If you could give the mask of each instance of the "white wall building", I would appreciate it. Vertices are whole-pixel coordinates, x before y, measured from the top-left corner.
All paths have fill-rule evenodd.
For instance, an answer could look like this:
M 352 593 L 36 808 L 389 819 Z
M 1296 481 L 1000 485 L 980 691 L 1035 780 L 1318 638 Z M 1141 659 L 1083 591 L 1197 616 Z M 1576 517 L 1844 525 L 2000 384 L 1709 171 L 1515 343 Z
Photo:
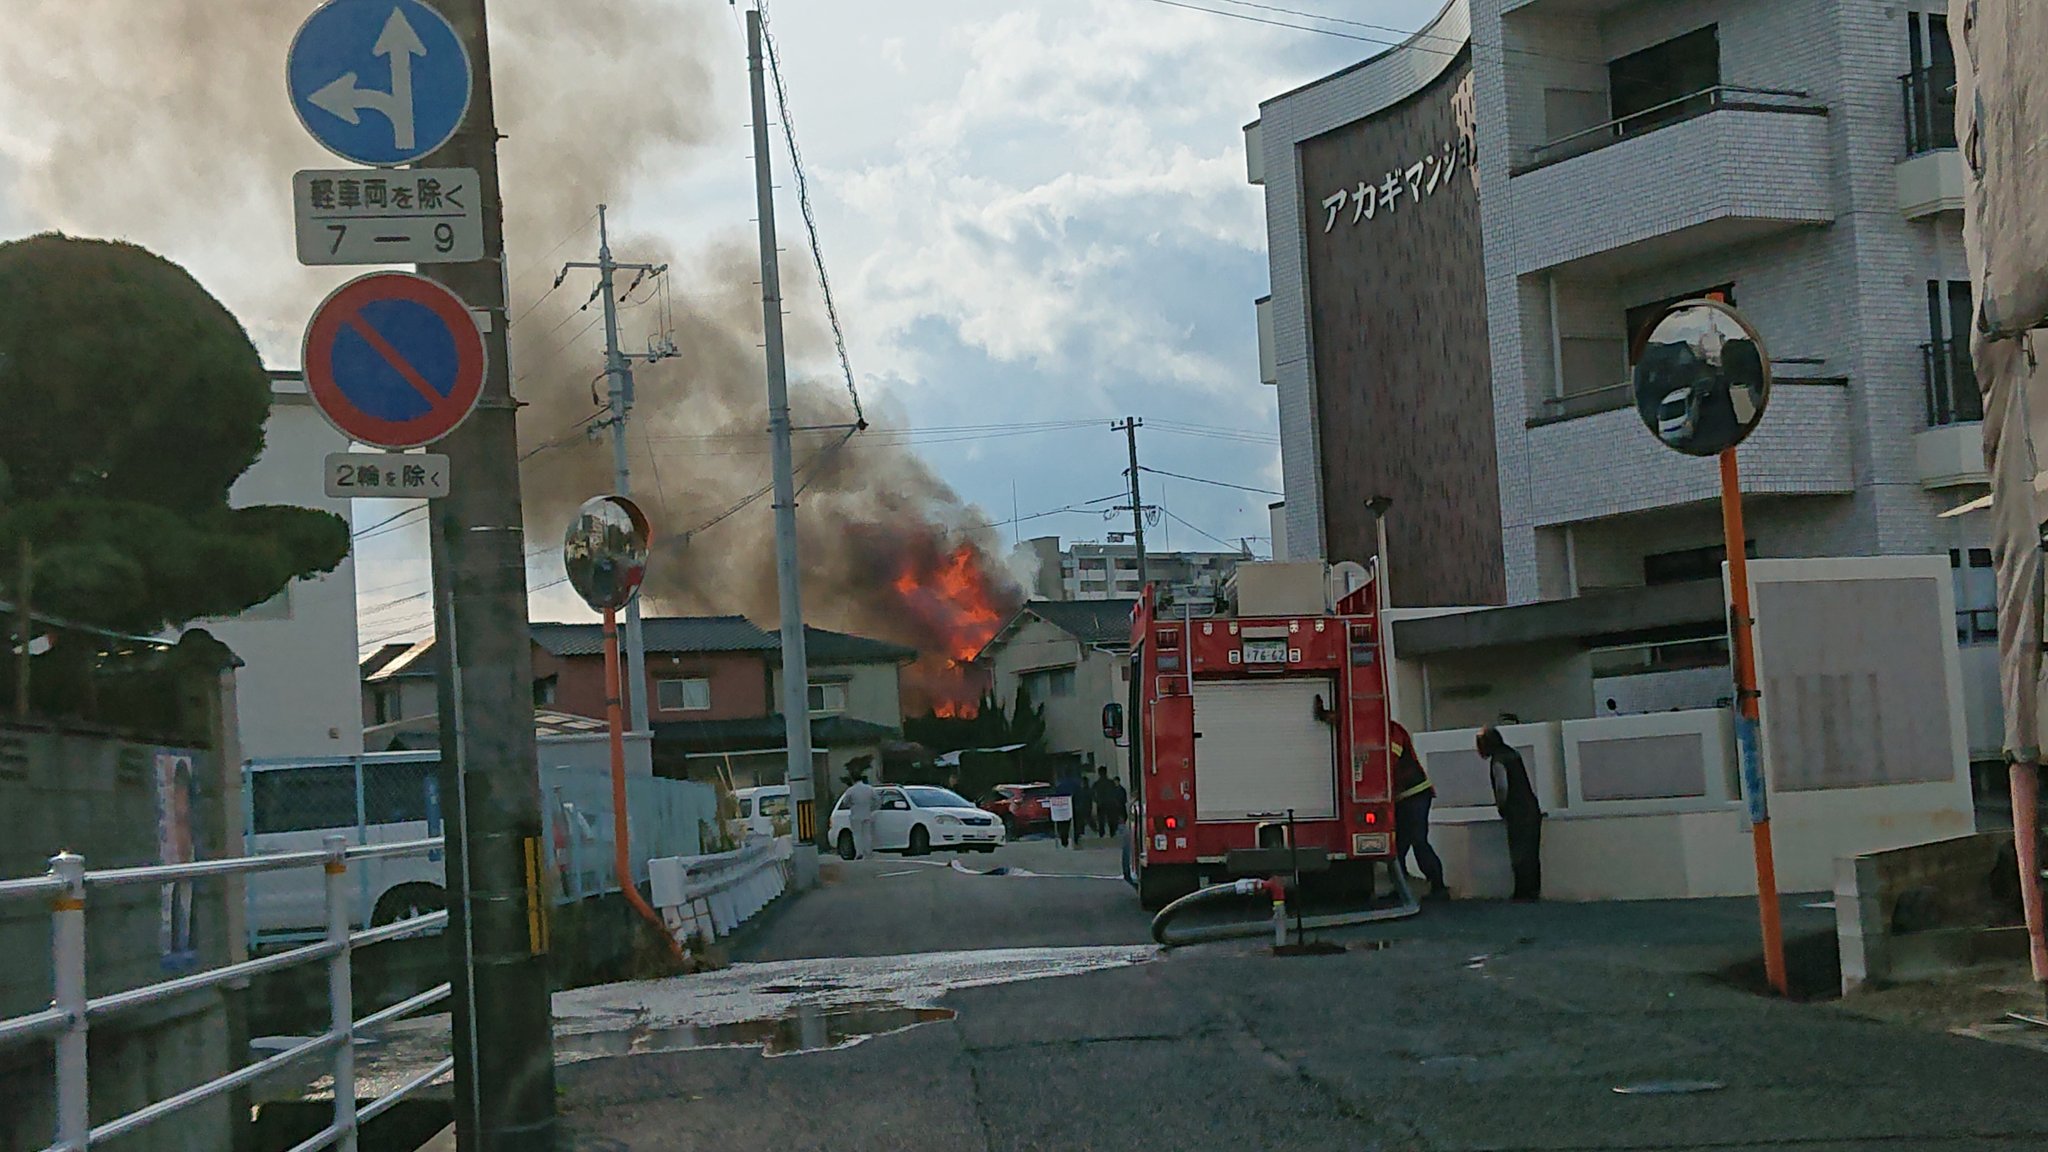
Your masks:
M 237 711 L 242 755 L 246 759 L 357 755 L 363 751 L 362 694 L 358 667 L 355 575 L 352 554 L 327 575 L 293 582 L 277 596 L 232 618 L 202 624 L 245 663 L 237 672 Z M 328 453 L 348 450 L 349 442 L 318 413 L 297 373 L 272 372 L 272 407 L 265 428 L 264 451 L 229 491 L 232 506 L 283 504 L 326 510 L 348 518 L 350 501 L 326 497 L 320 464 Z
M 1740 452 L 1750 551 L 1761 558 L 1945 554 L 1951 565 L 1973 756 L 1998 755 L 1994 577 L 1984 516 L 1941 517 L 1985 490 L 1981 417 L 1968 349 L 1971 302 L 1961 232 L 1961 166 L 1953 135 L 1954 61 L 1941 0 L 1452 0 L 1425 32 L 1376 58 L 1266 102 L 1246 134 L 1249 177 L 1266 190 L 1273 295 L 1258 304 L 1281 409 L 1288 555 L 1333 558 L 1353 496 L 1340 446 L 1403 431 L 1362 425 L 1328 429 L 1332 395 L 1417 386 L 1367 356 L 1333 360 L 1335 321 L 1311 286 L 1317 256 L 1346 235 L 1418 225 L 1422 212 L 1372 223 L 1325 225 L 1323 187 L 1302 186 L 1306 151 L 1366 121 L 1392 121 L 1434 78 L 1469 56 L 1490 408 L 1467 413 L 1473 425 L 1491 422 L 1503 597 L 1515 605 L 1718 576 L 1723 551 L 1716 464 L 1667 451 L 1642 427 L 1629 383 L 1635 345 L 1661 303 L 1713 293 L 1737 305 L 1763 335 L 1776 379 L 1768 416 Z M 1363 150 L 1391 165 L 1400 146 L 1361 134 Z M 1401 574 L 1404 504 L 1395 503 L 1393 572 Z M 1430 249 L 1399 255 L 1429 277 Z

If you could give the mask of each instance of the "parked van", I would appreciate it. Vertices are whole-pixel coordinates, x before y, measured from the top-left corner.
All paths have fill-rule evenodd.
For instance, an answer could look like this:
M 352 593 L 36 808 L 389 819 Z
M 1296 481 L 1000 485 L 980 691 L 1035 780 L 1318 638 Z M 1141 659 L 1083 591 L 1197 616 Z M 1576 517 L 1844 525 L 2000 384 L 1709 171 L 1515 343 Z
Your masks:
M 790 790 L 786 784 L 735 789 L 734 794 L 739 810 L 729 829 L 736 840 L 743 841 L 754 838 L 770 838 L 789 834 L 791 829 Z
M 371 754 L 338 762 L 331 760 L 256 762 L 245 765 L 248 852 L 262 854 L 321 850 L 328 835 L 343 835 L 349 845 L 395 843 L 442 835 L 437 753 L 397 752 Z M 359 928 L 386 923 L 445 908 L 445 875 L 441 851 L 429 854 L 355 861 L 349 867 L 350 922 Z M 321 934 L 326 920 L 325 878 L 319 866 L 252 874 L 248 879 L 249 926 L 253 935 L 266 940 L 304 939 Z

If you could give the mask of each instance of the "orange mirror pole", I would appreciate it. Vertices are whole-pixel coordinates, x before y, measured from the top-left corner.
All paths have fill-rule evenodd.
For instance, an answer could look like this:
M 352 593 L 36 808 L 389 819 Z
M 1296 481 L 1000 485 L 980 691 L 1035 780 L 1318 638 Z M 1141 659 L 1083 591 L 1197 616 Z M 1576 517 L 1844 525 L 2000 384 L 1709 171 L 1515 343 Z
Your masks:
M 1746 542 L 1736 450 L 1731 446 L 1719 453 L 1725 548 L 1729 569 L 1732 605 L 1729 629 L 1735 668 L 1736 692 L 1735 726 L 1743 791 L 1751 821 L 1765 972 L 1769 984 L 1781 996 L 1789 995 L 1766 785 L 1759 750 L 1759 693 L 1757 689 L 1752 630 L 1753 619 L 1747 568 Z
M 623 895 L 631 906 L 654 927 L 679 959 L 684 950 L 656 911 L 640 893 L 632 873 L 625 766 L 622 676 L 616 609 L 606 608 L 603 615 L 607 718 L 609 730 L 615 873 Z

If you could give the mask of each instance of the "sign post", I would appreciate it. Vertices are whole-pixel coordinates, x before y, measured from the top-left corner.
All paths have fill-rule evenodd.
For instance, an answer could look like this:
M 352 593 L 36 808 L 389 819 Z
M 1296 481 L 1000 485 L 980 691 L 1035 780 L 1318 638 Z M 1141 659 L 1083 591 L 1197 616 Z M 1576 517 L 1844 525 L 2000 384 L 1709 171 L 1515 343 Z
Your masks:
M 444 795 L 456 1134 L 465 1152 L 546 1152 L 557 1144 L 544 892 L 537 865 L 543 827 L 538 789 L 516 426 L 507 362 L 504 251 L 486 0 L 436 0 L 447 16 L 422 0 L 329 0 L 307 16 L 291 46 L 285 75 L 292 110 L 315 140 L 347 162 L 385 169 L 423 163 L 410 173 L 383 173 L 384 209 L 367 227 L 347 213 L 372 210 L 373 172 L 335 175 L 333 208 L 326 208 L 318 173 L 304 176 L 304 224 L 326 239 L 324 262 L 404 262 L 431 266 L 435 279 L 385 272 L 353 281 L 329 298 L 307 330 L 308 388 L 330 421 L 360 442 L 396 450 L 437 442 L 465 486 L 429 504 L 441 738 L 440 796 Z M 459 205 L 434 207 L 431 194 L 465 181 Z M 302 259 L 324 251 L 301 240 Z
M 1781 996 L 1789 994 L 1766 784 L 1759 748 L 1760 698 L 1756 680 L 1747 556 L 1736 447 L 1760 422 L 1768 403 L 1770 384 L 1769 360 L 1760 336 L 1735 309 L 1718 300 L 1702 299 L 1674 304 L 1653 324 L 1638 354 L 1633 380 L 1638 411 L 1647 428 L 1665 445 L 1689 456 L 1718 458 L 1725 546 L 1730 586 L 1729 631 L 1735 687 L 1735 726 L 1742 788 L 1752 831 L 1764 964 L 1767 981 Z

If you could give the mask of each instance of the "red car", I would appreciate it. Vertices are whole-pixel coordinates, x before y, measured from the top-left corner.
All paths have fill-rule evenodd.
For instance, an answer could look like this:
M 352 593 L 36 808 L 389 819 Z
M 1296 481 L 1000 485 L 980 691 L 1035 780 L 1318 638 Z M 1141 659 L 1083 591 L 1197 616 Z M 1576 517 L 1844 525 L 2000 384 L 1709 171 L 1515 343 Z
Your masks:
M 1054 794 L 1053 786 L 1045 783 L 997 785 L 979 801 L 978 807 L 997 815 L 1002 821 L 1007 837 L 1013 839 L 1025 833 L 1049 826 L 1052 819 L 1045 800 Z

